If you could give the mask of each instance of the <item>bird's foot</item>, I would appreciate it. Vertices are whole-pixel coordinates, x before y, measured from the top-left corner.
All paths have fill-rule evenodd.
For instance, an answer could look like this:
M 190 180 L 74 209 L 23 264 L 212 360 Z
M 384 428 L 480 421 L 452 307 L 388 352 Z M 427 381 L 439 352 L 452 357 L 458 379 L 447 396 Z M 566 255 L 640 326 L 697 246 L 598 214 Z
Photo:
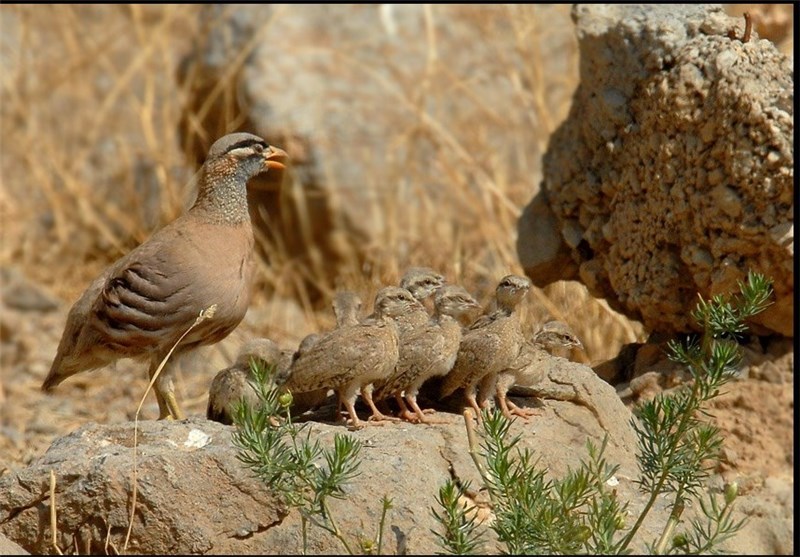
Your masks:
M 349 431 L 357 431 L 365 428 L 366 426 L 367 425 L 360 421 L 356 422 L 350 421 L 352 420 L 347 420 L 347 426 L 346 426 Z
M 401 418 L 392 416 L 388 416 L 378 411 L 372 413 L 368 419 L 368 421 L 372 422 L 376 422 L 381 423 L 379 422 L 394 421 L 400 421 Z
M 411 423 L 418 423 L 420 420 L 416 413 L 412 412 L 406 409 L 399 413 L 400 419 L 407 421 Z
M 445 424 L 449 422 L 442 420 L 440 420 L 432 419 L 424 415 L 420 417 L 419 418 L 418 422 L 428 425 Z
M 534 408 L 524 408 L 517 405 L 510 401 L 508 401 L 508 408 L 510 413 L 521 417 L 525 419 L 535 416 L 539 416 L 543 414 L 540 409 Z

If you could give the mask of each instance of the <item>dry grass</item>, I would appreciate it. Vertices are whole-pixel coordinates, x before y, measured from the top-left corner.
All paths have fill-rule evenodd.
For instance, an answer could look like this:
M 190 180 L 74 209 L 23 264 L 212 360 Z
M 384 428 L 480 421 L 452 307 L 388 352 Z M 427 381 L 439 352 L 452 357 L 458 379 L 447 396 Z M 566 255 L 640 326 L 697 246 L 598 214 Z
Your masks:
M 423 9 L 424 33 L 418 40 L 426 55 L 420 74 L 377 66 L 359 54 L 356 43 L 337 47 L 321 44 L 297 45 L 297 49 L 325 49 L 336 62 L 330 72 L 355 73 L 385 90 L 393 121 L 392 152 L 379 160 L 360 153 L 365 182 L 376 186 L 363 214 L 378 225 L 364 250 L 366 263 L 354 256 L 340 268 L 335 283 L 323 276 L 324 254 L 318 253 L 309 266 L 300 266 L 280 243 L 269 246 L 273 259 L 259 270 L 259 292 L 255 304 L 268 304 L 275 298 L 292 299 L 301 307 L 305 322 L 321 328 L 333 323 L 326 304 L 313 304 L 308 284 L 329 295 L 335 287 L 358 290 L 368 301 L 380 284 L 395 282 L 407 265 L 426 265 L 436 268 L 487 302 L 498 279 L 509 272 L 521 273 L 515 250 L 516 220 L 538 187 L 541 156 L 552 132 L 565 117 L 577 78 L 577 53 L 567 6 L 469 6 L 457 10 L 437 5 Z M 102 268 L 181 213 L 192 200 L 192 167 L 180 147 L 179 124 L 192 78 L 179 88 L 175 79 L 179 59 L 206 33 L 199 22 L 200 6 L 2 5 L 0 11 L 2 26 L 2 104 L 0 108 L 1 169 L 0 209 L 3 225 L 0 262 L 19 265 L 29 277 L 50 287 L 65 300 L 72 301 Z M 590 297 L 578 283 L 561 283 L 533 292 L 527 307 L 529 324 L 555 317 L 572 324 L 587 348 L 584 361 L 598 361 L 615 355 L 622 343 L 643 339 L 641 328 Z M 446 19 L 475 28 L 480 78 L 459 70 L 446 56 L 440 24 Z M 304 335 L 303 324 L 276 320 L 262 324 L 265 334 L 279 330 L 284 337 Z M 494 82 L 512 90 L 512 106 L 495 106 L 485 92 Z M 230 94 L 232 84 L 221 81 L 202 110 L 209 110 L 216 98 Z M 555 72 L 549 58 L 556 48 L 570 63 Z M 241 116 L 233 112 L 219 116 L 234 130 Z M 241 51 L 232 63 L 231 78 L 248 53 Z M 497 149 L 498 134 L 518 149 Z M 191 114 L 189 126 L 202 121 L 204 114 Z M 280 24 L 284 14 L 278 9 L 270 24 Z M 332 203 L 348 203 L 346 189 Z

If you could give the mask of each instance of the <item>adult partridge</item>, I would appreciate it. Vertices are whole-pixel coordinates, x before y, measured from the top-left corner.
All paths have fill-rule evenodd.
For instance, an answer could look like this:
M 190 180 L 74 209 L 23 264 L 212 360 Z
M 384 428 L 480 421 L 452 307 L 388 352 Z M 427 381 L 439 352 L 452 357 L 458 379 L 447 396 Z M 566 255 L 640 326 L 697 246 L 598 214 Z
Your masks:
M 123 357 L 148 360 L 151 379 L 174 345 L 173 357 L 198 347 L 218 342 L 232 332 L 243 318 L 250 300 L 254 238 L 248 210 L 246 185 L 250 178 L 269 169 L 283 169 L 287 156 L 285 152 L 269 145 L 261 138 L 247 133 L 235 133 L 220 138 L 211 147 L 199 174 L 197 199 L 188 211 L 111 265 L 92 283 L 70 310 L 54 361 L 42 387 L 46 392 L 76 373 L 105 366 Z M 184 419 L 175 396 L 173 383 L 174 358 L 170 357 L 154 385 L 161 418 Z M 214 305 L 213 317 L 198 320 L 201 312 Z

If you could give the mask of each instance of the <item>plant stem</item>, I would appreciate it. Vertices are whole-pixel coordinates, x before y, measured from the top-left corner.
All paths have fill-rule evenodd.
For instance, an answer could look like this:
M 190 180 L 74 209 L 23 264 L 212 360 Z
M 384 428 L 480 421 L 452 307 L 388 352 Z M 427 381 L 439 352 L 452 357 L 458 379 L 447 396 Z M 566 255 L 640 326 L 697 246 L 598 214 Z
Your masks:
M 673 532 L 679 521 L 684 509 L 684 501 L 681 493 L 679 491 L 676 496 L 674 505 L 661 536 L 657 544 L 654 549 L 654 554 L 664 554 L 667 544 L 671 537 Z
M 472 417 L 472 409 L 466 408 L 463 413 L 467 433 L 469 449 L 468 451 L 480 474 L 483 480 L 485 485 L 488 485 L 488 475 L 480 459 L 476 435 L 474 429 L 474 423 Z
M 391 506 L 391 502 L 385 495 L 382 501 L 383 505 L 382 513 L 377 537 L 377 554 L 380 555 L 382 554 L 382 547 L 383 535 L 387 513 Z
M 327 528 L 336 538 L 340 540 L 349 555 L 353 555 L 354 553 L 339 529 L 331 512 L 327 505 L 327 501 L 323 500 L 321 504 L 324 510 L 325 518 L 329 521 L 331 526 Z
M 302 542 L 303 552 L 302 550 L 303 555 L 307 555 L 308 542 L 307 535 L 307 521 L 306 517 L 304 513 L 300 513 L 301 515 L 301 522 Z
M 662 471 L 661 476 L 652 492 L 647 504 L 634 525 L 625 537 L 620 546 L 620 551 L 626 550 L 658 497 L 661 493 L 669 473 L 669 469 L 665 467 Z M 683 436 L 683 432 L 687 421 L 692 417 L 693 410 L 684 412 L 681 417 L 680 421 L 675 429 L 676 433 L 667 455 L 666 462 L 670 461 L 677 447 Z M 696 379 L 692 386 L 692 392 L 691 396 L 688 400 L 695 401 L 698 395 L 698 383 Z

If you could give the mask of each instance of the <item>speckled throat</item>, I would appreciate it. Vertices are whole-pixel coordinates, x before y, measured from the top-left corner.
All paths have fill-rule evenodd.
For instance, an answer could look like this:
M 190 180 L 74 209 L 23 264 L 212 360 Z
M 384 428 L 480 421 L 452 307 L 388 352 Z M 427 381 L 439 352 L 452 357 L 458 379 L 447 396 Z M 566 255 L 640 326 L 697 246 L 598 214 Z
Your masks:
M 247 199 L 247 177 L 235 171 L 222 176 L 218 175 L 210 175 L 204 170 L 197 198 L 191 210 L 195 212 L 202 212 L 205 220 L 219 224 L 239 225 L 250 220 Z

